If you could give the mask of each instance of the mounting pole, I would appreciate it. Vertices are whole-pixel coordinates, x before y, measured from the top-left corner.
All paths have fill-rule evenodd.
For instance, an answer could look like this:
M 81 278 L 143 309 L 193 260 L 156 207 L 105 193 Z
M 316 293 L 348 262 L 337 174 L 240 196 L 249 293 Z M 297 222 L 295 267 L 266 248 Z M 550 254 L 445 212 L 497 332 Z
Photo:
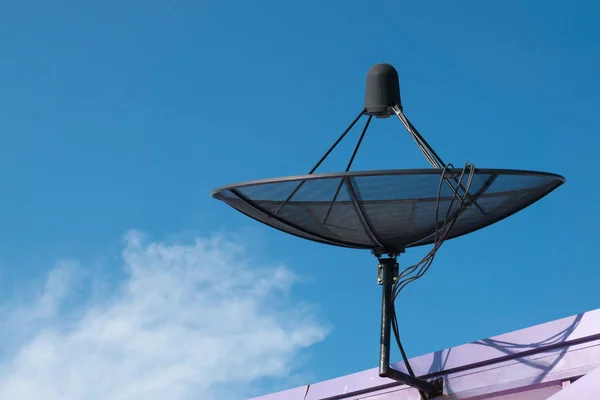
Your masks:
M 393 283 L 399 272 L 396 257 L 390 255 L 390 258 L 379 258 L 378 273 L 378 284 L 382 285 L 382 305 L 381 326 L 380 347 L 379 370 L 379 376 L 391 379 L 415 388 L 431 397 L 441 395 L 442 390 L 439 386 L 396 370 L 391 367 L 390 362 L 391 321 L 392 317 L 393 295 Z

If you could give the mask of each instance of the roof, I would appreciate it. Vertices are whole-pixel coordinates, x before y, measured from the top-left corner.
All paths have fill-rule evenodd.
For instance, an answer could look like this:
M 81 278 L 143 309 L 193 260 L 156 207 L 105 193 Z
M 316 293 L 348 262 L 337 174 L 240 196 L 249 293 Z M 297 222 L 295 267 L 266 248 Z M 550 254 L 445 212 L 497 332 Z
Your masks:
M 416 375 L 428 379 L 444 377 L 444 396 L 438 398 L 457 400 L 468 399 L 527 400 L 600 399 L 600 309 L 565 318 L 409 359 Z M 393 400 L 418 400 L 419 396 L 416 390 L 386 378 L 379 378 L 377 368 L 317 383 L 259 397 L 253 400 Z M 392 364 L 395 369 L 406 372 L 403 362 Z

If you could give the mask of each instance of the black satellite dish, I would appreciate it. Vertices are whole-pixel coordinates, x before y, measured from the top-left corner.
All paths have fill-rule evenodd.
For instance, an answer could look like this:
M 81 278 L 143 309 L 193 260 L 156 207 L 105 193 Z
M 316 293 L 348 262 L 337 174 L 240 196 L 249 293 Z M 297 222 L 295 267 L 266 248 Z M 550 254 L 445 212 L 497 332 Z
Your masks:
M 531 171 L 499 169 L 478 169 L 468 164 L 459 169 L 444 163 L 403 113 L 397 71 L 390 64 L 376 64 L 367 73 L 364 108 L 307 175 L 260 180 L 225 186 L 214 190 L 211 195 L 250 217 L 284 232 L 317 242 L 344 247 L 370 250 L 378 259 L 378 283 L 383 286 L 381 337 L 379 375 L 420 389 L 423 399 L 442 394 L 443 381 L 428 381 L 415 377 L 400 342 L 394 304 L 395 297 L 406 285 L 424 275 L 431 264 L 436 252 L 445 240 L 471 233 L 501 220 L 519 211 L 544 197 L 565 182 L 565 178 L 555 174 Z M 373 117 L 387 118 L 393 115 L 397 116 L 433 168 L 427 169 L 370 171 L 349 171 Z M 325 159 L 363 116 L 367 116 L 367 120 L 344 172 L 321 174 L 314 173 Z M 399 272 L 397 256 L 408 248 L 433 243 L 433 248 L 422 261 Z M 391 330 L 393 330 L 409 374 L 394 370 L 389 363 Z

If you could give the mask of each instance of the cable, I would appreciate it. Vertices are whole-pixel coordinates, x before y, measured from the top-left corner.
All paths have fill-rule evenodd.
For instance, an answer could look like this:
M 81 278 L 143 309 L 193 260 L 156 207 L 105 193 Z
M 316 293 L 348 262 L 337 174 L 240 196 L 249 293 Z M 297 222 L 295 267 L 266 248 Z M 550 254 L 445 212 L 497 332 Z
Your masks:
M 475 170 L 474 165 L 466 163 L 457 181 L 460 186 L 468 170 L 468 177 L 463 195 L 459 195 L 458 191 L 454 190 L 453 195 L 448 207 L 445 218 L 440 222 L 439 218 L 442 181 L 449 182 L 445 177 L 451 164 L 449 164 L 442 169 L 436 200 L 436 206 L 434 232 L 434 246 L 425 256 L 421 261 L 403 270 L 399 275 L 394 285 L 394 298 L 396 298 L 402 289 L 411 282 L 423 276 L 427 271 L 431 265 L 437 252 L 441 246 L 448 237 L 458 218 L 467 208 L 471 204 L 467 201 Z M 452 213 L 456 201 L 460 202 L 458 208 Z
M 440 157 L 426 141 L 413 124 L 409 120 L 398 105 L 395 105 L 390 107 L 390 108 L 401 122 L 409 133 L 425 157 L 434 168 L 439 169 L 444 168 L 447 166 Z M 457 188 L 464 190 L 464 188 L 454 176 L 452 179 L 457 183 Z M 474 204 L 482 214 L 486 214 L 484 211 L 475 201 Z M 445 179 L 447 185 L 454 191 L 455 190 L 449 180 Z
M 395 339 L 403 360 L 408 372 L 412 377 L 416 377 L 414 372 L 410 364 L 407 356 L 402 345 L 400 338 L 398 325 L 397 316 L 393 300 L 391 306 L 392 313 L 391 320 L 391 324 Z M 422 400 L 427 400 L 427 396 L 425 392 L 419 391 Z
M 451 163 L 443 167 L 441 173 L 436 198 L 436 203 L 434 233 L 434 246 L 425 256 L 421 261 L 405 269 L 399 274 L 394 283 L 392 304 L 391 307 L 392 312 L 391 321 L 392 329 L 401 355 L 408 372 L 411 376 L 416 377 L 410 364 L 401 342 L 400 338 L 397 315 L 395 307 L 395 300 L 402 289 L 411 282 L 418 279 L 424 275 L 432 264 L 437 252 L 449 235 L 459 217 L 470 205 L 467 201 L 475 170 L 474 165 L 466 163 L 457 181 L 457 189 L 462 186 L 462 182 L 468 170 L 468 178 L 464 188 L 464 193 L 460 196 L 457 190 L 453 190 L 453 195 L 443 221 L 439 220 L 441 192 L 443 182 L 450 182 L 444 177 L 447 173 L 448 169 L 455 169 Z M 453 207 L 457 199 L 459 202 L 458 209 L 452 214 Z M 427 400 L 426 393 L 419 391 L 420 395 L 423 400 Z M 416 270 L 417 274 L 413 274 Z

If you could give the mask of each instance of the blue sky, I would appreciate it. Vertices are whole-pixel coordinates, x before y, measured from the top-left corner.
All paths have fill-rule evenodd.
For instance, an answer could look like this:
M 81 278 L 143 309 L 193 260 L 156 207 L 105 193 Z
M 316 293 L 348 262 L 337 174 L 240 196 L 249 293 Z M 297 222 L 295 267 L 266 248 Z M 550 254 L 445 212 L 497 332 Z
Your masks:
M 288 348 L 282 341 L 277 363 L 294 368 L 283 376 L 267 370 L 248 377 L 237 395 L 243 396 L 326 379 L 376 366 L 380 292 L 376 282 L 375 260 L 366 252 L 346 250 L 303 241 L 255 223 L 208 196 L 213 187 L 253 179 L 306 173 L 362 107 L 365 73 L 374 63 L 389 62 L 399 71 L 405 113 L 445 161 L 460 165 L 469 160 L 478 167 L 533 169 L 563 174 L 568 183 L 537 204 L 494 226 L 446 243 L 426 277 L 410 286 L 398 300 L 400 327 L 408 354 L 413 356 L 596 308 L 600 303 L 595 243 L 599 214 L 596 161 L 600 145 L 597 109 L 600 99 L 599 5 L 593 1 L 482 2 L 478 1 L 411 2 L 307 1 L 172 2 L 151 0 L 122 2 L 6 1 L 0 5 L 0 227 L 0 297 L 3 313 L 38 309 L 53 282 L 73 282 L 60 274 L 67 270 L 78 276 L 76 286 L 58 285 L 60 304 L 19 333 L 7 334 L 15 345 L 4 350 L 0 373 L 0 394 L 15 389 L 15 372 L 32 344 L 54 331 L 52 345 L 74 357 L 87 355 L 67 350 L 75 328 L 117 302 L 126 308 L 134 300 L 120 292 L 138 281 L 131 254 L 158 268 L 180 266 L 177 270 L 226 271 L 222 279 L 234 279 L 236 269 L 219 261 L 218 252 L 232 265 L 229 248 L 243 248 L 240 264 L 249 278 L 259 282 L 267 272 L 297 275 L 293 285 L 277 286 L 288 305 L 276 311 L 254 291 L 235 286 L 251 306 L 256 333 L 263 318 L 302 340 Z M 420 168 L 429 166 L 396 120 L 378 120 L 356 159 L 355 169 Z M 197 390 L 218 398 L 225 392 L 207 366 L 204 387 L 178 382 L 182 399 Z M 323 168 L 330 171 L 343 168 L 351 145 L 349 140 Z M 76 389 L 54 388 L 57 398 L 82 398 Z M 419 259 L 425 249 L 406 252 L 400 259 L 403 266 Z M 250 363 L 269 358 L 270 353 L 249 354 L 239 360 Z M 178 285 L 166 287 L 153 268 L 160 294 L 178 290 Z M 210 308 L 197 309 L 187 303 L 189 313 L 197 312 L 210 322 Z M 209 239 L 217 233 L 234 245 L 215 244 Z M 284 317 L 287 312 L 299 312 L 293 324 Z M 230 299 L 212 286 L 221 304 Z M 144 398 L 160 398 L 159 391 L 147 391 Z M 148 245 L 139 244 L 137 235 L 148 235 Z M 181 292 L 191 296 L 206 286 Z M 137 366 L 165 360 L 158 356 Z M 198 250 L 198 243 L 206 243 L 211 250 Z M 112 313 L 94 323 L 106 324 Z

